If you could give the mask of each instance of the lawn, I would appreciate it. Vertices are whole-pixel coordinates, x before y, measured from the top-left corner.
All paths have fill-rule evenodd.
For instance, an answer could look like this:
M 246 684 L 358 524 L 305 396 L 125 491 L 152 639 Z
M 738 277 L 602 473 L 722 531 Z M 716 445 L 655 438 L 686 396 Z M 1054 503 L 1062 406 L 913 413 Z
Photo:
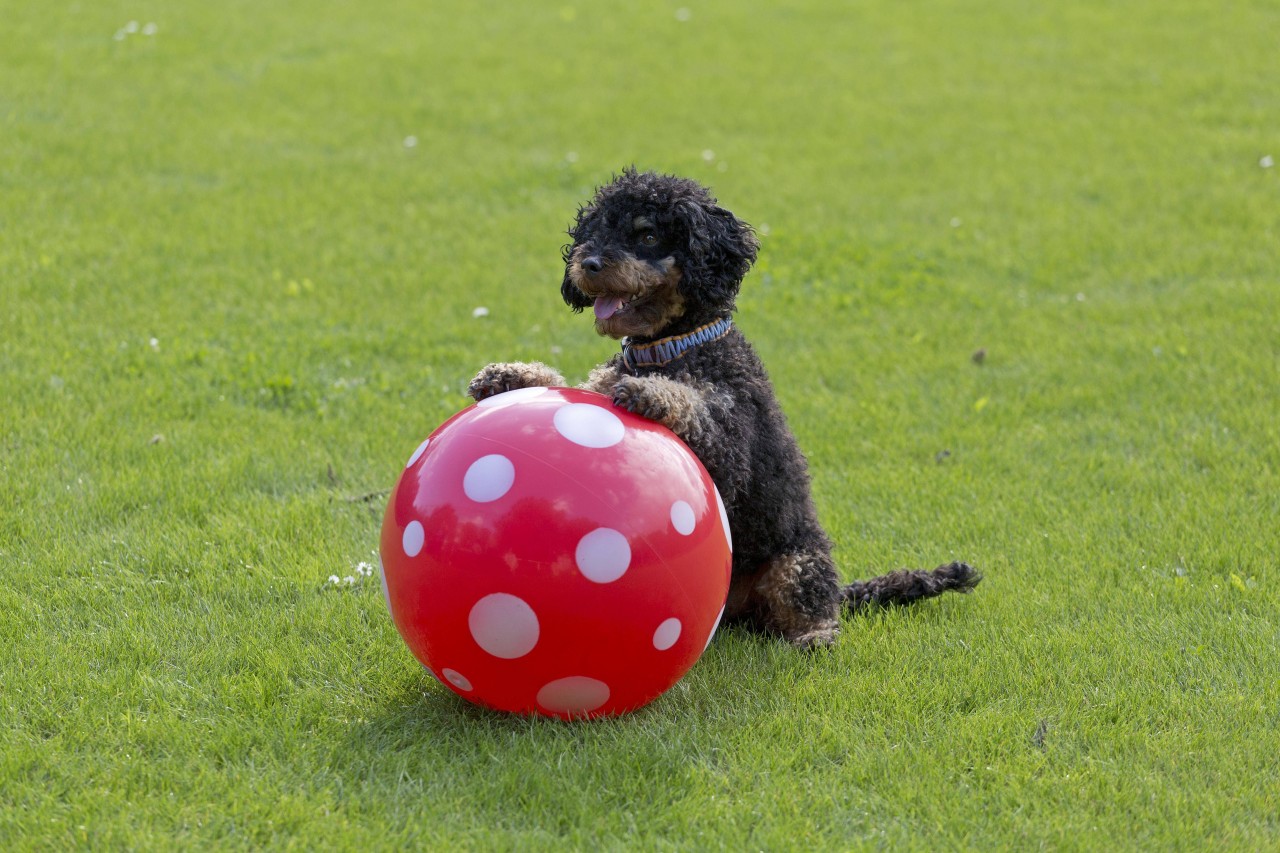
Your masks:
M 439 849 L 1280 849 L 1280 62 L 1276 2 L 860 3 L 523 4 L 440 2 L 0 2 L 0 849 Z M 488 360 L 545 359 L 577 381 L 615 348 L 559 302 L 563 232 L 593 188 L 630 163 L 698 178 L 761 233 L 761 259 L 744 284 L 738 321 L 760 350 L 811 465 L 817 501 L 847 578 L 965 558 L 987 575 L 977 593 L 847 620 L 837 649 L 809 656 L 743 632 L 724 631 L 683 682 L 648 708 L 628 717 L 578 725 L 497 715 L 465 705 L 423 673 L 387 618 L 373 556 L 386 493 L 421 438 L 465 403 L 465 383 Z

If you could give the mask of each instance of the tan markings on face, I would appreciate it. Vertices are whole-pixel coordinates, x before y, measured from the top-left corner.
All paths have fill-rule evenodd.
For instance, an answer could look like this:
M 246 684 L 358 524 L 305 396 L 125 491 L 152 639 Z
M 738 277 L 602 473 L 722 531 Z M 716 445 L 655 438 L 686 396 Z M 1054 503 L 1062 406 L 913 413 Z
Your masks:
M 633 231 L 652 230 L 654 227 L 654 222 L 645 216 L 638 216 L 633 221 Z
M 617 339 L 628 336 L 654 335 L 684 312 L 684 301 L 677 289 L 682 274 L 671 256 L 654 264 L 643 261 L 628 253 L 623 253 L 615 260 L 610 261 L 601 272 L 588 276 L 580 265 L 586 255 L 579 246 L 571 254 L 568 272 L 571 283 L 591 299 L 599 297 L 621 297 L 626 304 L 610 318 L 595 320 L 595 328 L 599 334 Z

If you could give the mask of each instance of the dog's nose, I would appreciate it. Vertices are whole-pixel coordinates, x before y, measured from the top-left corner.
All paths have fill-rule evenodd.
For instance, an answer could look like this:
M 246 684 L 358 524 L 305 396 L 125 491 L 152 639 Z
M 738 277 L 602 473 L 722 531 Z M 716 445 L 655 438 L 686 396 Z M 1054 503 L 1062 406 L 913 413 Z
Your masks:
M 586 273 L 593 275 L 602 271 L 603 267 L 603 263 L 600 257 L 592 255 L 586 258 L 581 262 L 581 266 Z

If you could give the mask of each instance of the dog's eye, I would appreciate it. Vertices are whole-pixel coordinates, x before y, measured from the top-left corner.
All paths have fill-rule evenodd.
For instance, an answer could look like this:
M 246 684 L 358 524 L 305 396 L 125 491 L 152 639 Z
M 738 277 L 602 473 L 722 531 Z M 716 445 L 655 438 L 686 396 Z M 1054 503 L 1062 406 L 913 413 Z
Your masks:
M 649 247 L 657 246 L 658 239 L 655 233 L 651 231 L 645 231 L 639 237 L 639 243 L 644 246 Z

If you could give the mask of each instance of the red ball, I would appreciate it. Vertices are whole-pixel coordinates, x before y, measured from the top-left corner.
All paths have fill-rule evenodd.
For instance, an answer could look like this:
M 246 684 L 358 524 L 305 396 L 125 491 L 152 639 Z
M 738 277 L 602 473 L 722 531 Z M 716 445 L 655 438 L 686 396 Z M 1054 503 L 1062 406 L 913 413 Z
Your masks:
M 604 395 L 573 389 L 527 388 L 496 395 L 457 414 L 437 429 L 412 455 L 390 499 L 384 519 L 380 548 L 384 589 L 395 625 L 414 655 L 442 684 L 470 701 L 498 710 L 571 718 L 621 714 L 648 704 L 676 683 L 702 655 L 723 614 L 731 572 L 731 544 L 724 506 L 708 473 L 690 449 L 666 427 L 615 407 Z

